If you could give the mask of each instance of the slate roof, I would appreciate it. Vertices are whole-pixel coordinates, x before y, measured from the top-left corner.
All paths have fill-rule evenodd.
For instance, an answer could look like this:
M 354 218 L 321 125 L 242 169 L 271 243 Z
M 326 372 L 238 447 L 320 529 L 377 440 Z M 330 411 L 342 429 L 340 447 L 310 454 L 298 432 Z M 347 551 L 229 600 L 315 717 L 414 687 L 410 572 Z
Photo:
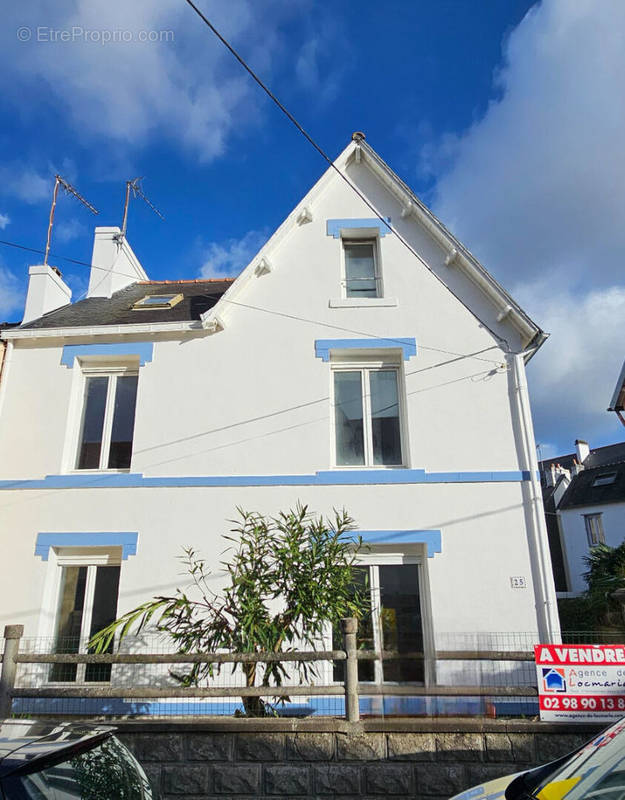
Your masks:
M 586 468 L 572 480 L 561 501 L 559 507 L 563 509 L 581 506 L 589 506 L 625 502 L 625 461 L 598 467 L 591 469 Z M 593 487 L 593 483 L 598 476 L 616 472 L 615 482 L 605 485 Z
M 577 475 L 571 477 L 571 482 L 559 504 L 560 509 L 581 506 L 588 506 L 625 501 L 625 441 L 607 446 L 592 449 L 583 463 L 584 469 Z M 540 461 L 542 493 L 546 511 L 551 511 L 552 497 L 555 487 L 546 486 L 546 474 L 550 466 L 557 464 L 570 471 L 576 458 L 574 453 Z M 617 472 L 614 483 L 601 486 L 592 486 L 596 477 L 612 472 Z
M 136 282 L 113 294 L 111 298 L 99 297 L 86 298 L 75 303 L 64 306 L 22 326 L 23 329 L 62 328 L 168 322 L 183 322 L 199 320 L 201 314 L 213 307 L 219 299 L 231 285 L 234 279 L 204 279 L 181 281 L 146 281 Z M 133 310 L 132 306 L 147 295 L 171 295 L 182 294 L 184 298 L 172 308 L 158 309 Z

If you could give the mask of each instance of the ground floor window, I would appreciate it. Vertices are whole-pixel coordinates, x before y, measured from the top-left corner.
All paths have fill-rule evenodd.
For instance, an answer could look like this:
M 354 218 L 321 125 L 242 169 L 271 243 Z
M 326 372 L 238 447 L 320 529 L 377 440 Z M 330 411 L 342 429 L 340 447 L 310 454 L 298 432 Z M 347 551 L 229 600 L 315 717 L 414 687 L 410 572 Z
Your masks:
M 386 682 L 424 682 L 424 628 L 422 616 L 422 610 L 420 563 L 364 564 L 355 568 L 355 582 L 361 589 L 366 587 L 371 596 L 371 613 L 359 621 L 358 648 L 365 650 L 386 651 L 400 658 L 359 662 L 359 681 Z M 344 674 L 344 664 L 338 661 L 334 667 L 334 680 L 342 682 Z M 336 629 L 333 638 L 333 646 L 337 649 L 342 648 L 341 633 Z
M 92 636 L 116 618 L 120 572 L 120 565 L 70 564 L 60 564 L 61 571 L 54 630 L 54 652 L 67 654 L 88 652 L 87 644 Z M 101 682 L 110 680 L 111 665 L 91 664 L 52 664 L 48 680 L 64 682 Z

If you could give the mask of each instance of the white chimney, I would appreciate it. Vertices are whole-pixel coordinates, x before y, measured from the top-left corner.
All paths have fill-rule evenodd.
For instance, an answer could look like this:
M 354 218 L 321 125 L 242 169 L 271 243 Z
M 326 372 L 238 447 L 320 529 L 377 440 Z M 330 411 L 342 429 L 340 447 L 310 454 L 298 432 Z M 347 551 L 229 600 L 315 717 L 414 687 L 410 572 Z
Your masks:
M 149 279 L 125 237 L 121 233 L 120 227 L 96 227 L 95 232 L 90 275 L 87 297 L 110 297 L 114 293 L 137 281 Z
M 578 462 L 583 465 L 584 462 L 590 453 L 590 449 L 588 443 L 584 440 L 577 439 L 575 442 L 576 448 L 576 453 Z
M 29 280 L 24 314 L 22 324 L 25 324 L 65 305 L 71 302 L 71 290 L 62 279 L 61 274 L 56 268 L 48 265 L 38 265 L 29 267 Z
M 546 487 L 550 488 L 555 486 L 556 482 L 556 477 L 557 473 L 555 464 L 551 463 L 544 472 L 545 483 Z

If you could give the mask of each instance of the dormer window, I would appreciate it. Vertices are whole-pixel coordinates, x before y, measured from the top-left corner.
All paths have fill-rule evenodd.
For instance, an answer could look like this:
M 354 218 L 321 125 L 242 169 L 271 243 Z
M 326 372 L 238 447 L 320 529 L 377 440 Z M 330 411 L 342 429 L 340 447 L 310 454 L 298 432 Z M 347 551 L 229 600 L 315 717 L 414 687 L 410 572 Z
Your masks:
M 171 294 L 167 295 L 148 295 L 132 305 L 132 310 L 161 309 L 167 309 L 171 308 L 181 301 L 184 296 L 181 294 Z
M 595 478 L 592 483 L 592 487 L 598 487 L 612 484 L 615 482 L 617 474 L 616 471 L 611 471 L 613 472 L 599 474 Z
M 366 239 L 350 239 L 344 238 L 343 243 L 345 274 L 344 282 L 345 286 L 345 297 L 367 297 L 374 298 L 381 297 L 381 284 L 378 263 L 378 243 L 376 238 Z

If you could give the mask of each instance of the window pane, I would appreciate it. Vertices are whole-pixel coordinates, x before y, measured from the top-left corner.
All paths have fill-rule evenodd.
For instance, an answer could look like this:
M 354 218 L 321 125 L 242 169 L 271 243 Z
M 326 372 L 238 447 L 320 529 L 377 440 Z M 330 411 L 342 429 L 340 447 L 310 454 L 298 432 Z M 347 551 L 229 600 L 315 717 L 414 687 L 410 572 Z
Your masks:
M 87 570 L 87 566 L 77 567 L 71 566 L 62 568 L 59 601 L 57 612 L 54 648 L 55 653 L 66 654 L 79 652 L 81 627 L 83 618 Z M 49 681 L 74 681 L 76 678 L 77 664 L 53 664 L 51 667 Z
M 379 567 L 381 613 L 381 622 L 383 641 L 383 649 L 393 651 L 399 654 L 406 653 L 423 653 L 423 635 L 419 595 L 419 577 L 417 565 L 386 565 Z M 423 656 L 406 659 L 388 660 L 383 662 L 384 681 L 423 681 L 424 677 Z
M 346 281 L 346 296 L 374 297 L 378 295 L 375 275 L 374 242 L 356 243 L 344 242 Z
M 336 431 L 336 460 L 338 465 L 364 465 L 363 413 L 361 371 L 351 372 L 334 372 L 335 425 Z
M 109 468 L 129 468 L 131 463 L 133 434 L 134 428 L 137 385 L 138 377 L 134 376 L 121 376 L 117 378 L 114 409 L 108 465 Z
M 359 650 L 374 650 L 373 625 L 370 604 L 367 613 L 358 621 L 357 646 Z M 369 567 L 354 567 L 352 571 L 354 592 L 370 592 Z M 374 661 L 362 660 L 358 664 L 358 681 L 374 681 Z M 343 682 L 345 673 L 345 661 L 334 662 L 333 681 Z M 339 623 L 333 627 L 333 649 L 343 649 L 343 638 Z
M 402 463 L 399 411 L 397 383 L 397 374 L 395 370 L 384 370 L 370 372 L 370 384 L 372 427 L 373 455 L 374 464 L 381 465 L 398 465 Z
M 117 607 L 120 570 L 120 566 L 101 566 L 97 568 L 90 631 L 90 637 L 101 630 L 115 620 L 117 613 Z M 111 669 L 111 664 L 88 664 L 86 668 L 85 681 L 110 681 Z M 110 647 L 106 652 L 112 652 L 113 643 Z
M 95 469 L 99 468 L 108 383 L 108 377 L 90 377 L 85 380 L 84 406 L 79 439 L 79 449 L 76 469 Z

